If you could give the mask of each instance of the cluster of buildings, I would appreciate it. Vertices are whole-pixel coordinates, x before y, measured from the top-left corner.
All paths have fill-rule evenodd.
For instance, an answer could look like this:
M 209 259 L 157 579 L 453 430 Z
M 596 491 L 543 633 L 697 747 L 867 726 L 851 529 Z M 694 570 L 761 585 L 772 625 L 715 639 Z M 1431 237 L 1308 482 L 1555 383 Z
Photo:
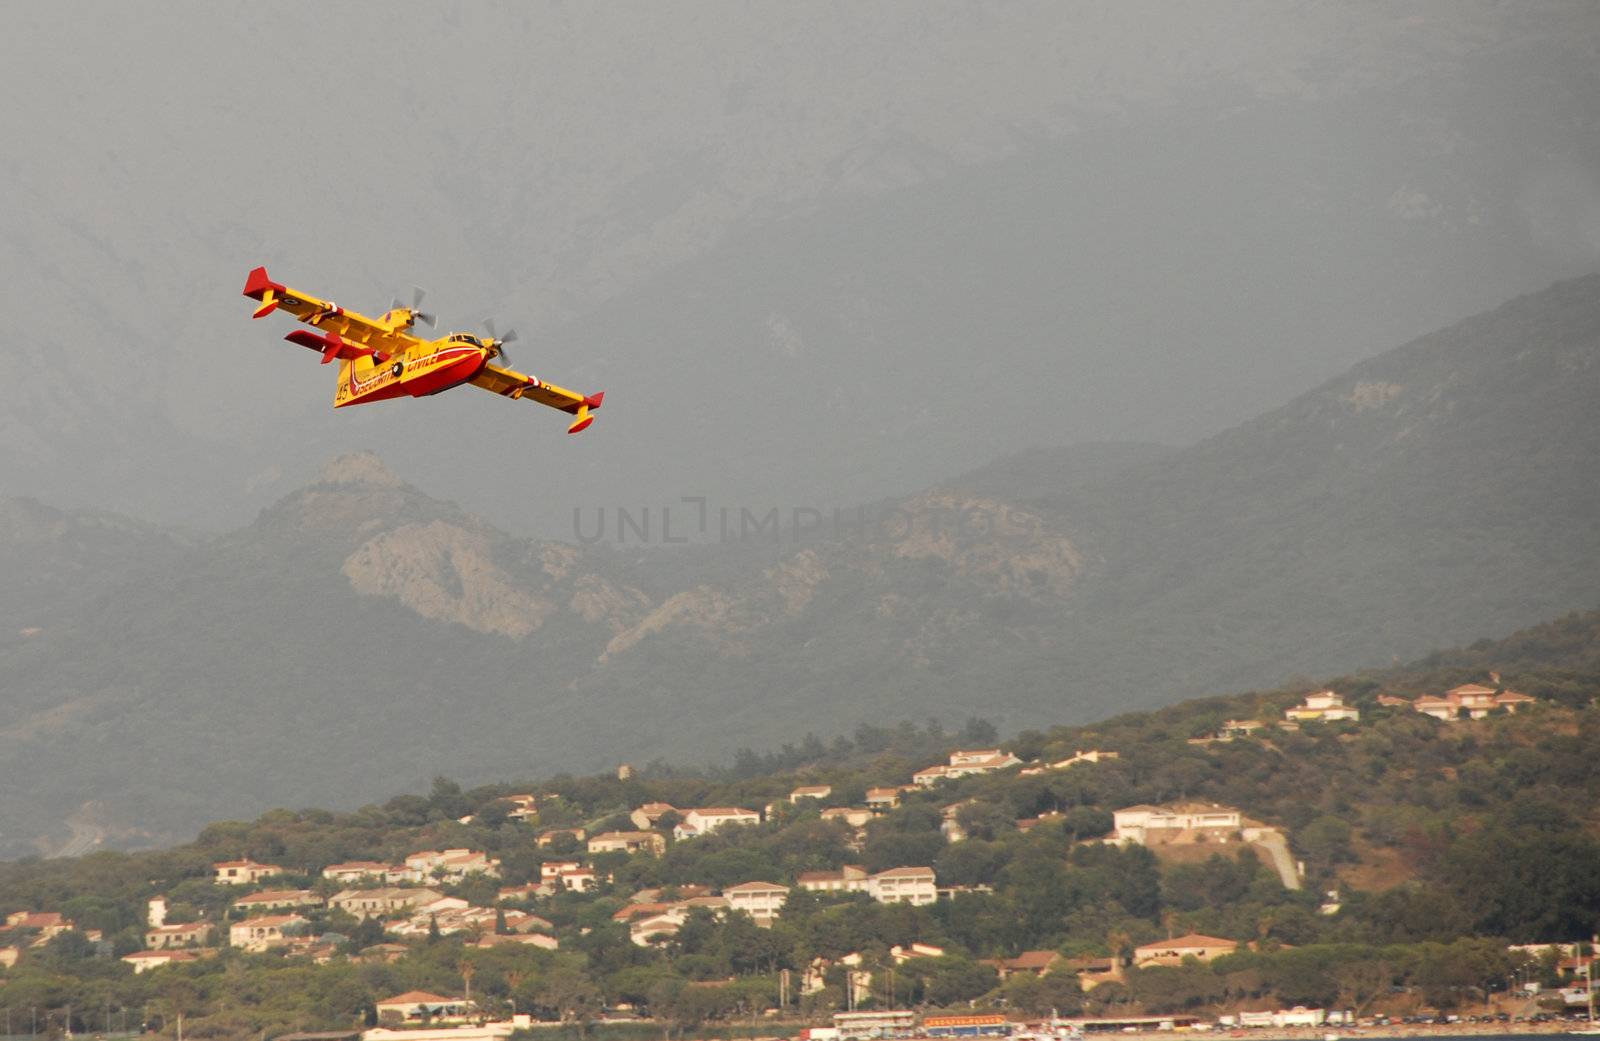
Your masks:
M 346 884 L 370 882 L 385 882 L 391 884 L 420 884 L 430 882 L 459 882 L 472 875 L 500 877 L 500 861 L 482 852 L 461 848 L 441 850 L 426 850 L 411 854 L 400 865 L 369 861 L 356 861 L 333 864 L 323 869 L 322 878 Z
M 1010 753 L 997 749 L 981 749 L 977 750 L 958 750 L 951 753 L 946 764 L 936 764 L 914 773 L 911 778 L 915 786 L 925 788 L 932 787 L 942 781 L 1018 767 L 1022 765 L 1022 760 Z
M 1514 714 L 1518 709 L 1535 703 L 1537 699 L 1514 690 L 1499 688 L 1499 674 L 1491 674 L 1491 681 L 1498 686 L 1470 683 L 1459 685 L 1439 695 L 1424 695 L 1412 699 L 1381 693 L 1375 700 L 1379 707 L 1389 709 L 1408 709 L 1447 722 L 1484 718 L 1496 712 Z M 1282 729 L 1297 729 L 1303 722 L 1360 722 L 1361 710 L 1350 704 L 1337 692 L 1327 689 L 1306 694 L 1301 703 L 1284 710 L 1284 719 L 1277 724 Z M 1191 743 L 1201 744 L 1247 738 L 1268 726 L 1259 719 L 1233 720 L 1226 720 L 1211 737 L 1191 739 Z
M 241 950 L 256 952 L 279 949 L 325 961 L 334 956 L 335 945 L 315 937 L 316 919 L 307 916 L 326 910 L 345 912 L 358 920 L 380 919 L 386 932 L 402 937 L 470 932 L 478 935 L 477 943 L 520 942 L 555 948 L 551 923 L 521 910 L 478 907 L 420 883 L 454 883 L 474 876 L 499 877 L 500 862 L 482 852 L 462 848 L 416 851 L 398 865 L 366 860 L 328 865 L 321 877 L 348 887 L 326 898 L 307 888 L 256 889 L 232 900 L 226 921 L 167 922 L 168 902 L 159 896 L 149 900 L 143 950 L 122 957 L 136 972 L 213 955 L 222 942 Z M 212 864 L 213 883 L 221 886 L 254 887 L 286 875 L 284 866 L 239 859 Z
M 881 903 L 907 903 L 919 906 L 935 902 L 943 892 L 937 885 L 935 873 L 931 867 L 898 867 L 870 874 L 860 866 L 848 865 L 838 871 L 802 872 L 793 887 L 759 879 L 724 888 L 719 895 L 699 886 L 677 886 L 676 899 L 665 901 L 661 890 L 650 889 L 634 894 L 627 905 L 614 914 L 614 920 L 628 924 L 633 942 L 644 947 L 675 935 L 691 913 L 701 908 L 719 917 L 738 911 L 748 915 L 759 925 L 769 925 L 780 916 L 793 888 L 826 893 L 862 892 Z
M 80 931 L 92 942 L 101 942 L 103 938 L 100 930 L 79 930 L 76 924 L 59 913 L 22 910 L 8 914 L 0 931 L 11 934 L 13 942 L 0 946 L 0 968 L 8 968 L 16 964 L 23 952 L 25 943 L 28 948 L 42 947 L 56 937 L 70 931 Z
M 1412 701 L 1397 697 L 1379 696 L 1378 704 L 1393 707 L 1408 706 L 1417 712 L 1448 722 L 1470 719 L 1481 719 L 1499 710 L 1513 715 L 1519 708 L 1535 703 L 1536 698 L 1511 690 L 1499 690 L 1479 684 L 1470 683 L 1455 687 L 1438 696 L 1424 695 Z

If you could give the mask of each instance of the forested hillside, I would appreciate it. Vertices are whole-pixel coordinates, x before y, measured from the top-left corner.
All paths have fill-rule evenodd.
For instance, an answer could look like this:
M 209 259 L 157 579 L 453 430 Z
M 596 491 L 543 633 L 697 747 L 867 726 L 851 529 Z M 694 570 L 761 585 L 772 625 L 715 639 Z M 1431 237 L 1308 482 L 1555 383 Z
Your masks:
M 195 843 L 167 851 L 12 863 L 0 867 L 0 911 L 59 912 L 78 927 L 36 946 L 26 926 L 7 933 L 21 957 L 0 979 L 10 1005 L 183 1009 L 195 1034 L 223 1037 L 370 1021 L 378 999 L 413 988 L 458 995 L 468 983 L 484 1009 L 580 1019 L 625 1004 L 685 1027 L 760 1010 L 778 1002 L 778 973 L 816 969 L 814 990 L 789 989 L 790 1015 L 815 1015 L 844 1003 L 844 958 L 860 954 L 868 977 L 863 1004 L 1006 1004 L 1018 1010 L 1173 1011 L 1341 1002 L 1353 1008 L 1466 1008 L 1504 990 L 1513 971 L 1557 982 L 1556 962 L 1509 953 L 1507 944 L 1582 939 L 1600 911 L 1600 612 L 1588 612 L 1395 668 L 1203 700 L 1083 726 L 1027 731 L 997 743 L 993 725 L 975 717 L 954 732 L 930 724 L 868 725 L 829 743 L 813 735 L 711 772 L 651 764 L 616 774 L 529 779 L 469 789 L 440 777 L 427 795 L 406 795 L 350 813 L 292 809 L 207 827 Z M 115 958 L 143 947 L 146 900 L 165 896 L 169 920 L 225 925 L 242 917 L 235 887 L 212 884 L 212 863 L 243 858 L 283 869 L 267 886 L 304 888 L 318 902 L 347 885 L 321 877 L 324 867 L 351 861 L 393 863 L 423 848 L 480 850 L 498 859 L 500 876 L 429 883 L 464 904 L 501 908 L 476 927 L 440 931 L 443 910 L 420 932 L 316 904 L 286 945 L 260 954 L 233 949 L 135 976 Z M 1168 844 L 1105 844 L 1116 811 L 1143 804 L 1235 807 L 1248 825 L 1284 834 L 1305 875 L 1290 889 L 1259 849 L 1222 835 Z M 931 866 L 942 895 L 924 907 L 795 886 L 808 873 L 842 871 L 850 864 L 868 873 Z M 1473 683 L 1532 700 L 1473 719 L 1440 720 L 1416 711 L 1417 698 Z M 1190 932 L 1239 946 L 1211 962 L 1125 964 L 1140 946 Z M 921 788 L 910 776 L 973 745 L 997 748 L 1022 762 Z M 790 888 L 780 915 L 765 929 L 714 896 L 754 881 Z M 650 803 L 663 852 L 588 852 L 577 834 L 632 833 Z M 1285 711 L 1319 688 L 1339 693 L 1360 719 L 1277 727 Z M 696 806 L 750 807 L 765 820 L 692 837 L 674 830 Z M 529 888 L 558 860 L 595 872 L 593 889 Z M 1004 960 L 1032 950 L 1061 956 L 1054 971 L 1000 976 Z M 556 949 L 529 947 L 501 935 L 535 919 Z M 677 905 L 682 919 L 641 943 L 638 923 Z M 896 803 L 851 823 L 848 810 L 892 795 Z M 1085 990 L 1080 980 L 1109 964 L 1116 977 Z M 1215 739 L 1253 719 L 1266 725 L 1230 740 Z

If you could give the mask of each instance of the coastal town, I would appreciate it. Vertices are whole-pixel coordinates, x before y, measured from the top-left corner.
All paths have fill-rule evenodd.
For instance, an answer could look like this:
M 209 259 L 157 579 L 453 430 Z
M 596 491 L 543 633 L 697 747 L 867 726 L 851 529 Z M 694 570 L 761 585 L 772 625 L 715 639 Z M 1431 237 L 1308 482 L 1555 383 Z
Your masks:
M 326 859 L 240 855 L 206 862 L 202 879 L 187 874 L 142 899 L 140 929 L 118 932 L 74 919 L 66 906 L 17 908 L 0 933 L 0 1004 L 6 1003 L 12 976 L 67 944 L 89 960 L 112 957 L 133 975 L 157 980 L 252 958 L 275 965 L 374 967 L 386 972 L 451 953 L 460 990 L 406 989 L 373 995 L 364 1013 L 366 1041 L 478 1041 L 590 1019 L 600 1024 L 691 1020 L 709 1027 L 736 1010 L 813 1040 L 1001 1034 L 1064 1037 L 1087 1031 L 1376 1031 L 1437 1026 L 1533 1030 L 1587 1014 L 1591 948 L 1579 939 L 1554 942 L 1511 936 L 1492 958 L 1504 980 L 1432 1008 L 1409 987 L 1402 1002 L 1352 984 L 1335 988 L 1343 1004 L 1273 1003 L 1293 988 L 1266 988 L 1255 998 L 1186 1008 L 1135 997 L 1165 972 L 1180 980 L 1252 958 L 1290 958 L 1304 939 L 1347 918 L 1346 903 L 1371 899 L 1330 884 L 1345 853 L 1318 851 L 1307 835 L 1229 804 L 1192 797 L 1089 808 L 1038 803 L 1047 794 L 1121 789 L 1143 754 L 1121 745 L 1055 749 L 1028 741 L 950 748 L 939 761 L 893 778 L 806 779 L 747 805 L 682 805 L 654 797 L 598 814 L 584 813 L 559 785 L 429 800 L 471 811 L 435 821 L 418 834 L 471 836 L 492 827 L 496 848 L 443 844 L 386 858 Z M 1057 850 L 1069 874 L 1103 863 L 1116 872 L 1144 873 L 1164 890 L 1197 872 L 1235 873 L 1284 909 L 1260 915 L 1252 934 L 1217 935 L 1216 917 L 1174 901 L 1154 925 L 1134 925 L 1088 946 L 1022 947 L 990 954 L 952 939 L 951 916 L 1000 907 L 1019 884 L 1014 870 L 975 869 L 969 862 L 1007 848 Z M 1400 697 L 1367 690 L 1359 706 L 1331 689 L 1312 690 L 1284 707 L 1275 726 L 1232 716 L 1182 744 L 1198 756 L 1282 755 L 1311 737 L 1334 753 L 1368 728 L 1406 728 L 1408 716 L 1493 736 L 1501 720 L 1553 725 L 1553 709 L 1489 676 L 1489 684 L 1456 684 L 1437 696 Z M 515 979 L 575 957 L 591 959 L 600 935 L 625 943 L 640 966 L 690 964 L 717 936 L 748 947 L 734 975 L 617 992 L 594 1004 L 517 992 Z M 890 939 L 795 941 L 795 932 L 873 906 L 884 910 Z M 782 860 L 794 870 L 740 874 L 739 863 L 761 861 L 755 850 L 791 837 L 836 844 L 836 863 L 807 867 L 803 851 Z M 604 783 L 607 791 L 651 791 L 626 764 Z M 1038 793 L 1029 816 L 996 817 L 1021 791 Z M 497 985 L 471 990 L 476 961 L 502 968 Z M 763 931 L 787 945 L 764 956 Z M 895 850 L 922 850 L 923 860 L 903 859 Z M 1313 916 L 1289 931 L 1290 912 Z M 503 968 L 528 957 L 530 969 Z M 756 975 L 740 976 L 744 956 Z

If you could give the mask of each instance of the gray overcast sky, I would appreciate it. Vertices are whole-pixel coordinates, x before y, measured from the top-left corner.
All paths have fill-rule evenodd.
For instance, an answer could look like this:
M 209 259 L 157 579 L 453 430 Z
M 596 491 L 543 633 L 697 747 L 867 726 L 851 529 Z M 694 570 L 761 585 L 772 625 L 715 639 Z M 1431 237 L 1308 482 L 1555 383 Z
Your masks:
M 1024 445 L 1110 438 L 1188 442 L 1270 407 L 1359 358 L 1556 278 L 1596 268 L 1600 247 L 1595 4 L 1006 3 L 14 5 L 0 49 L 0 305 L 11 320 L 0 360 L 3 489 L 209 527 L 237 522 L 344 450 L 373 447 L 406 477 L 522 533 L 564 534 L 574 505 L 662 502 L 697 493 L 751 505 L 848 502 L 914 487 Z M 611 395 L 594 429 L 569 440 L 559 418 L 471 391 L 332 414 L 330 371 L 281 341 L 288 319 L 251 323 L 238 288 L 259 261 L 282 280 L 368 311 L 420 282 L 448 327 L 470 328 L 487 312 L 521 327 L 517 364 L 558 382 Z

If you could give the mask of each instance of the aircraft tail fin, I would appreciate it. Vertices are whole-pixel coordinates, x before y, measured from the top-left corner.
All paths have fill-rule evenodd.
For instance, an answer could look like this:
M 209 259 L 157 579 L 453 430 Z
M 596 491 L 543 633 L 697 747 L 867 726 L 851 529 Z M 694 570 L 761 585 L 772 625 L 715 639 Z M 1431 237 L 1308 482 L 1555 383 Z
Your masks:
M 265 266 L 259 266 L 249 273 L 242 295 L 258 300 L 261 304 L 252 315 L 253 318 L 261 318 L 269 314 L 277 308 L 279 295 L 285 292 L 285 287 L 272 281 L 268 275 Z

